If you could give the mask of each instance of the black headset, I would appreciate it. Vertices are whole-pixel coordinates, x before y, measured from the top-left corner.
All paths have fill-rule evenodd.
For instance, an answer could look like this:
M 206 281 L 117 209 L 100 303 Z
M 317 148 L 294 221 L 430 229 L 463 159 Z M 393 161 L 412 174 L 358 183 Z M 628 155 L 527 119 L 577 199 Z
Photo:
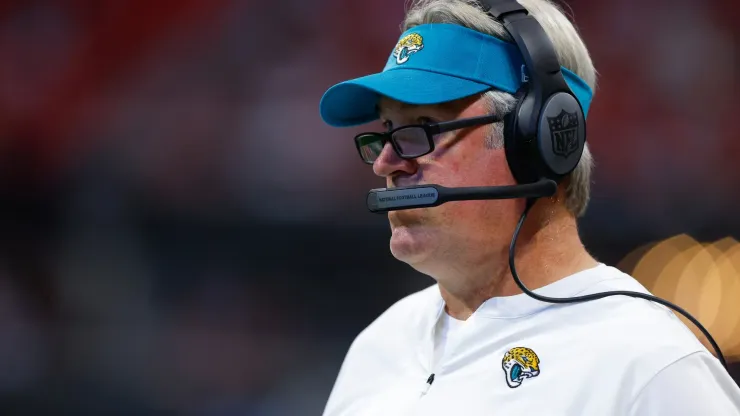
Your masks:
M 514 0 L 482 0 L 483 10 L 496 21 L 501 22 L 520 50 L 528 73 L 521 73 L 528 78 L 517 93 L 517 106 L 507 115 L 504 124 L 504 135 L 507 160 L 514 177 L 518 183 L 531 183 L 544 178 L 551 179 L 557 182 L 574 170 L 580 161 L 586 141 L 586 123 L 583 109 L 564 79 L 558 59 L 551 41 L 537 21 L 529 15 L 527 9 Z
M 519 184 L 529 184 L 547 178 L 558 183 L 576 168 L 581 158 L 586 141 L 586 124 L 583 109 L 564 79 L 557 56 L 551 41 L 537 20 L 516 0 L 479 0 L 482 10 L 503 26 L 513 39 L 522 55 L 529 76 L 516 94 L 517 106 L 504 118 L 504 140 L 506 156 L 511 172 Z M 668 307 L 682 314 L 700 329 L 710 342 L 723 366 L 727 369 L 727 363 L 718 345 L 708 331 L 689 313 L 675 304 L 652 295 L 629 291 L 612 291 L 568 298 L 553 298 L 539 295 L 529 290 L 521 281 L 516 271 L 514 262 L 516 241 L 527 214 L 537 199 L 530 198 L 515 230 L 509 249 L 509 265 L 515 282 L 524 293 L 533 298 L 545 302 L 558 304 L 583 302 L 619 295 L 645 299 Z

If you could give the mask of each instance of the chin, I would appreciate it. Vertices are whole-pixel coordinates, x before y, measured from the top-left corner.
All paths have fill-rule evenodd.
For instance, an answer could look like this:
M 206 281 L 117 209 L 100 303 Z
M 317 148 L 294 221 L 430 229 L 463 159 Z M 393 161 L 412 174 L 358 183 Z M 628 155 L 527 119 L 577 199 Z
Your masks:
M 412 266 L 423 262 L 430 254 L 433 248 L 434 240 L 427 229 L 419 226 L 398 226 L 393 228 L 390 240 L 390 251 L 395 258 Z

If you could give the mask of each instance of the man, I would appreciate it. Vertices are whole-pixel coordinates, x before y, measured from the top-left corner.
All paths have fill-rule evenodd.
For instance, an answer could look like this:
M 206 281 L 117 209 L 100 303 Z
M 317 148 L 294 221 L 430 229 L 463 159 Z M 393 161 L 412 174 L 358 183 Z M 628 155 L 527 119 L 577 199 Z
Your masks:
M 432 208 L 391 211 L 388 216 L 391 229 L 390 250 L 397 259 L 432 277 L 437 283 L 394 304 L 357 337 L 347 354 L 326 407 L 324 415 L 483 415 L 502 414 L 601 415 L 740 415 L 740 390 L 724 369 L 669 309 L 642 299 L 615 296 L 595 301 L 560 305 L 542 302 L 523 294 L 513 280 L 508 261 L 509 243 L 527 202 L 523 199 L 453 202 Z M 517 182 L 506 157 L 502 117 L 513 110 L 517 100 L 511 95 L 528 79 L 516 64 L 517 51 L 505 29 L 475 2 L 459 0 L 417 0 L 407 12 L 402 34 L 383 72 L 336 85 L 325 93 L 320 108 L 323 119 L 332 126 L 351 126 L 379 119 L 390 133 L 361 135 L 355 139 L 361 156 L 390 188 L 434 183 L 449 187 L 512 185 Z M 576 222 L 587 206 L 592 160 L 586 145 L 576 168 L 560 184 L 555 197 L 539 199 L 530 211 L 518 239 L 515 261 L 521 280 L 538 294 L 558 298 L 617 290 L 648 292 L 631 277 L 592 258 L 580 242 Z M 553 45 L 568 84 L 585 113 L 589 107 L 596 75 L 587 50 L 575 29 L 559 9 L 546 0 L 521 0 L 521 4 L 539 21 Z M 481 120 L 465 128 L 438 132 L 439 122 Z

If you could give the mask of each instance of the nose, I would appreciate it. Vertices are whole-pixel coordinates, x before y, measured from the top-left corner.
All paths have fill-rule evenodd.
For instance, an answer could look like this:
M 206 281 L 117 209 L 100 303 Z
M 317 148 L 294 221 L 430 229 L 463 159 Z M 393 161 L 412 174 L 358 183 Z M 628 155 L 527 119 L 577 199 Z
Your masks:
M 380 154 L 373 164 L 373 170 L 375 174 L 381 177 L 387 177 L 399 173 L 404 173 L 412 175 L 416 172 L 418 166 L 416 160 L 409 160 L 401 158 L 395 151 L 391 143 L 387 142 Z

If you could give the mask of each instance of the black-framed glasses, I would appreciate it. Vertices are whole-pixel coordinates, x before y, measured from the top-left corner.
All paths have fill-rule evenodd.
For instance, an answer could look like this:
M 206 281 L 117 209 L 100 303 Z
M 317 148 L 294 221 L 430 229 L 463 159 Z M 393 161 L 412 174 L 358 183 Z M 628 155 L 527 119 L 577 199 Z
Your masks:
M 475 117 L 443 122 L 401 126 L 387 132 L 369 132 L 358 134 L 355 138 L 355 144 L 362 160 L 368 164 L 373 164 L 380 155 L 386 143 L 390 141 L 395 152 L 403 159 L 412 159 L 423 156 L 433 151 L 435 147 L 434 136 L 443 133 L 464 128 L 500 122 L 504 119 L 494 115 Z

